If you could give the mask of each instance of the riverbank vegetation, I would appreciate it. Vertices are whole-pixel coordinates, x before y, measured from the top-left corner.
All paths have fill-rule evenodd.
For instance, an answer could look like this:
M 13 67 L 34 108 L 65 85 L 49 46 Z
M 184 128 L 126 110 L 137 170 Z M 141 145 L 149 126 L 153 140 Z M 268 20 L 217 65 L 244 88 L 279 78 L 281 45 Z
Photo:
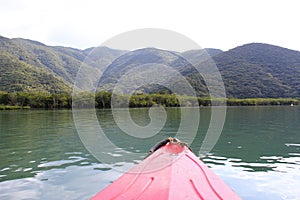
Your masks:
M 38 93 L 34 93 L 16 92 L 12 93 L 4 92 L 0 92 L 0 104 L 2 107 L 6 106 L 13 106 L 16 108 L 29 108 L 27 107 L 34 108 L 42 108 L 46 109 L 63 108 L 71 108 L 72 102 L 72 96 L 68 94 L 60 94 Z
M 212 99 L 208 97 L 201 97 L 179 96 L 172 94 L 163 93 L 153 94 L 144 94 L 124 95 L 112 96 L 112 92 L 100 91 L 94 94 L 90 92 L 84 92 L 77 95 L 73 102 L 76 107 L 85 108 L 91 107 L 102 108 L 110 108 L 112 97 L 117 107 L 149 107 L 157 105 L 161 105 L 167 107 L 187 107 L 199 105 L 202 106 L 221 105 L 225 104 L 229 106 L 259 106 L 282 105 L 299 105 L 299 99 L 283 98 L 254 98 L 238 99 L 234 98 L 222 99 Z M 4 92 L 0 92 L 0 110 L 9 109 L 36 108 L 50 109 L 71 108 L 72 106 L 72 95 L 68 94 L 31 93 L 17 92 L 12 93 Z
M 26 109 L 30 109 L 30 107 L 28 106 L 16 106 L 4 105 L 0 105 L 0 110 L 11 110 Z

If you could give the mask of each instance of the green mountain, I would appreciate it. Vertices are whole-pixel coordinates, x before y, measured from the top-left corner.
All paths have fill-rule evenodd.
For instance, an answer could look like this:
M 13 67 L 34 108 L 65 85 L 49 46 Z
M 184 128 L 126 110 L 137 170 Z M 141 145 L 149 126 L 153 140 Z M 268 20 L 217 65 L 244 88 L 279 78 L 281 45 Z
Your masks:
M 32 92 L 44 92 L 46 91 L 51 93 L 70 92 L 71 88 L 69 84 L 61 77 L 52 72 L 46 68 L 42 66 L 41 62 L 25 48 L 12 40 L 6 38 L 0 37 L 0 90 L 3 91 L 13 92 L 17 91 Z
M 226 52 L 214 56 L 213 59 L 218 67 L 222 75 L 224 83 L 226 87 L 227 96 L 232 97 L 244 98 L 247 97 L 300 97 L 300 52 L 272 45 L 256 43 L 252 43 L 237 47 Z
M 139 65 L 150 63 L 161 64 L 170 66 L 181 73 L 186 78 L 196 91 L 198 96 L 207 96 L 208 92 L 203 78 L 189 62 L 189 61 L 201 69 L 203 65 L 206 66 L 208 62 L 214 61 L 219 70 L 225 86 L 227 97 L 244 98 L 255 98 L 259 97 L 263 98 L 294 97 L 300 97 L 300 52 L 272 45 L 264 44 L 254 43 L 241 46 L 225 52 L 215 49 L 193 50 L 181 53 L 172 52 L 150 48 L 137 50 L 124 54 L 113 62 L 109 67 L 100 84 L 103 89 L 110 90 L 114 87 L 118 80 L 128 71 Z M 139 88 L 147 93 L 157 92 L 163 88 L 155 86 Z M 217 73 L 206 71 L 205 74 L 207 79 L 214 81 Z M 207 60 L 209 55 L 213 60 Z M 140 79 L 148 78 L 141 76 Z
M 181 53 L 182 56 L 186 59 L 191 62 L 195 65 L 195 64 L 199 64 L 204 61 L 208 58 L 208 56 L 212 57 L 217 55 L 223 52 L 222 50 L 210 48 L 207 48 L 203 49 L 199 49 L 186 51 Z
M 178 53 L 154 48 L 145 48 L 129 52 L 124 54 L 112 62 L 104 73 L 102 78 L 99 83 L 100 89 L 111 91 L 121 78 L 127 78 L 126 82 L 122 82 L 123 93 L 128 93 L 127 89 L 133 87 L 136 85 L 138 90 L 145 93 L 155 93 L 163 91 L 169 91 L 176 87 L 175 85 L 182 87 L 177 93 L 184 94 L 188 94 L 187 88 L 184 88 L 183 80 L 179 79 L 181 75 L 173 73 L 174 70 L 180 73 L 183 69 L 192 67 L 192 65 Z M 207 95 L 202 90 L 206 88 L 201 80 L 198 84 L 199 91 L 197 91 L 199 96 Z M 138 86 L 144 82 L 148 82 L 150 84 L 139 87 Z M 159 71 L 153 70 L 155 67 L 160 69 Z M 161 77 L 159 81 L 157 77 Z
M 148 80 L 148 75 L 143 74 L 143 70 L 151 70 L 151 65 L 161 65 L 168 66 L 182 75 L 193 86 L 198 96 L 207 96 L 208 92 L 202 76 L 196 71 L 195 66 L 200 68 L 210 62 L 207 58 L 210 56 L 218 68 L 223 80 L 226 90 L 227 97 L 245 98 L 254 97 L 300 97 L 300 52 L 280 47 L 267 44 L 255 43 L 248 44 L 234 48 L 228 51 L 223 51 L 215 49 L 192 50 L 180 53 L 152 48 L 139 49 L 131 52 L 103 47 L 91 48 L 83 50 L 66 47 L 52 46 L 48 46 L 39 42 L 20 38 L 14 39 L 10 39 L 0 36 L 0 91 L 14 92 L 14 91 L 60 93 L 70 93 L 72 89 L 77 73 L 80 68 L 87 72 L 87 77 L 91 76 L 91 80 L 95 80 L 97 73 L 92 72 L 104 72 L 98 85 L 99 89 L 112 90 L 115 85 L 124 74 L 137 70 L 132 72 L 128 84 L 137 80 Z M 159 85 L 159 83 L 152 83 L 139 88 L 142 92 L 151 93 L 168 89 Z M 174 76 L 165 71 L 160 71 L 164 76 L 165 81 L 171 81 L 173 86 L 182 82 Z M 208 70 L 207 72 L 203 72 L 209 80 L 215 80 L 216 72 Z M 183 88 L 182 95 L 186 92 Z M 145 68 L 137 68 L 141 66 Z M 127 87 L 125 83 L 124 88 Z
M 9 54 L 1 52 L 0 55 L 0 91 L 15 92 L 44 92 L 46 91 L 52 93 L 70 92 L 70 86 L 61 78 L 56 76 L 44 69 L 38 69 L 26 63 L 21 61 L 15 57 Z
M 72 89 L 75 78 L 80 67 L 84 68 L 88 71 L 93 71 L 93 68 L 102 69 L 103 65 L 107 65 L 124 51 L 110 49 L 106 47 L 100 47 L 83 50 L 65 47 L 57 47 L 47 46 L 39 42 L 20 38 L 10 39 L 0 36 L 0 53 L 1 57 L 0 64 L 0 81 L 0 91 L 10 91 L 41 92 L 41 91 L 53 93 L 70 93 Z M 91 55 L 89 60 L 84 60 L 90 53 Z

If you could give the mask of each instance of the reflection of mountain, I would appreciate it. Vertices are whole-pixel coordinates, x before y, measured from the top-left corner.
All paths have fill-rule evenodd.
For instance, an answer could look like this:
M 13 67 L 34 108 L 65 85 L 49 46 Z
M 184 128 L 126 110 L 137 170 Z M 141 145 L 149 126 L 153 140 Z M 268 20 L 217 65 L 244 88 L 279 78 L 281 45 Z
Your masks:
M 20 39 L 11 39 L 0 37 L 0 91 L 24 91 L 26 92 L 41 91 L 53 93 L 70 92 L 80 66 L 90 80 L 95 80 L 101 77 L 96 77 L 109 65 L 108 69 L 104 73 L 98 87 L 111 90 L 121 77 L 132 70 L 137 70 L 136 73 L 132 73 L 132 81 L 138 78 L 147 80 L 148 75 L 139 73 L 143 66 L 148 68 L 152 65 L 163 65 L 175 70 L 185 77 L 194 88 L 199 96 L 206 96 L 208 93 L 202 76 L 197 72 L 195 68 L 206 66 L 206 71 L 200 72 L 205 75 L 206 80 L 212 81 L 216 81 L 216 72 L 207 67 L 208 61 L 208 55 L 212 57 L 222 76 L 225 85 L 227 96 L 240 98 L 249 97 L 300 97 L 300 52 L 291 50 L 276 46 L 256 43 L 248 44 L 223 52 L 217 49 L 193 50 L 181 53 L 151 48 L 140 49 L 130 52 L 103 47 L 91 48 L 84 50 L 62 47 L 51 47 L 35 41 Z M 165 89 L 167 89 L 157 84 L 151 84 L 138 88 L 147 93 L 156 92 Z M 174 81 L 168 71 L 161 71 L 161 77 L 165 79 Z

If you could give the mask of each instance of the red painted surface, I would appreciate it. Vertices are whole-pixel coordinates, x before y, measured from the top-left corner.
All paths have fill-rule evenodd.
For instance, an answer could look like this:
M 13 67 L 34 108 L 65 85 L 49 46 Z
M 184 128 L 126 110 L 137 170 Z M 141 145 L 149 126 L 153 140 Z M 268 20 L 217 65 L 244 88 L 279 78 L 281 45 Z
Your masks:
M 155 151 L 154 153 L 139 164 L 134 167 L 110 185 L 93 197 L 92 200 L 108 200 L 112 199 L 123 200 L 177 200 L 184 200 L 203 199 L 208 200 L 223 199 L 233 200 L 241 198 L 235 193 L 210 169 L 186 147 L 176 144 L 170 144 L 170 143 Z

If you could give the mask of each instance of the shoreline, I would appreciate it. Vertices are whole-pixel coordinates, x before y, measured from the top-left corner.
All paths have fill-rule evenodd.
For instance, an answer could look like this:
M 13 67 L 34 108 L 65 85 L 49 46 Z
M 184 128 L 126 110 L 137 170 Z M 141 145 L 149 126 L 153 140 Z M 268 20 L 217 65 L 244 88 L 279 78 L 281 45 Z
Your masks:
M 30 109 L 32 108 L 29 106 L 18 106 L 4 105 L 0 105 L 0 110 L 18 110 L 27 109 L 25 110 Z
M 16 106 L 4 105 L 0 105 L 0 111 L 20 110 L 71 110 L 74 108 L 70 107 L 66 108 L 66 107 L 53 108 L 49 108 L 37 107 L 33 108 L 29 106 Z M 290 104 L 292 105 L 284 104 L 272 104 L 274 105 L 269 104 L 265 104 L 251 105 L 253 104 L 245 105 L 228 105 L 228 102 L 226 106 L 227 107 L 282 107 L 280 106 L 289 107 L 297 107 L 299 106 L 299 102 L 298 104 Z M 196 106 L 171 106 L 157 105 L 153 105 L 154 107 L 157 106 L 162 106 L 166 108 L 181 108 L 179 107 L 185 108 L 189 108 L 198 107 Z M 129 108 L 132 109 L 149 108 L 153 106 L 138 106 L 136 107 L 114 107 L 117 109 Z M 97 107 L 91 108 L 93 107 L 80 107 L 76 109 L 101 109 L 99 110 L 106 109 L 111 109 L 111 107 L 100 107 L 102 108 Z M 199 105 L 199 108 L 209 108 L 214 106 L 215 107 L 224 107 L 224 105 L 208 105 L 202 106 L 204 105 Z
M 189 107 L 198 106 L 202 107 L 217 106 L 292 106 L 300 105 L 300 99 L 294 98 L 221 98 L 199 97 L 195 97 L 183 95 L 171 94 L 164 94 L 157 93 L 153 94 L 114 95 L 114 101 L 118 103 L 113 107 L 128 108 L 137 108 L 157 106 L 170 107 Z M 75 96 L 75 100 L 71 94 L 58 94 L 36 93 L 28 93 L 20 92 L 14 93 L 0 92 L 0 110 L 32 109 L 71 109 L 72 107 L 81 108 L 111 108 L 112 92 L 100 91 L 95 93 L 87 92 L 83 92 Z

